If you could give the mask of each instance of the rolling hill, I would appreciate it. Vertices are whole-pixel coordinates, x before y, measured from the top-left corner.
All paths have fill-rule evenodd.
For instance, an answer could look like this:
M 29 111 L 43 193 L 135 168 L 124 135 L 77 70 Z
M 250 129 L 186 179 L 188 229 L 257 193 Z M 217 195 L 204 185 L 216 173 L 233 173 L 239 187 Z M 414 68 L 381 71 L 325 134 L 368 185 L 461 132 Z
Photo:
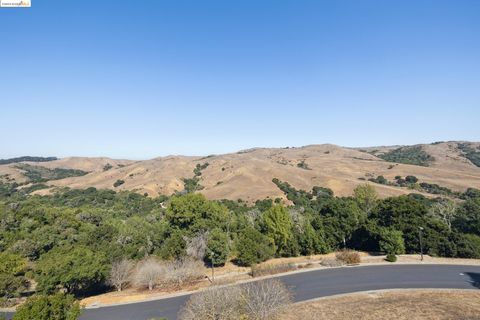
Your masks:
M 297 189 L 309 190 L 314 186 L 330 187 L 337 195 L 351 195 L 355 186 L 382 175 L 390 182 L 394 181 L 395 177 L 413 175 L 421 182 L 438 185 L 456 191 L 465 191 L 468 187 L 480 188 L 480 165 L 477 161 L 480 151 L 480 143 L 466 142 L 438 142 L 438 143 L 409 146 L 394 146 L 359 148 L 348 148 L 328 144 L 307 146 L 295 148 L 256 148 L 223 155 L 213 155 L 205 157 L 183 156 L 170 156 L 141 161 L 117 160 L 106 158 L 88 158 L 78 157 L 66 158 L 45 162 L 24 162 L 31 166 L 39 166 L 53 170 L 57 168 L 82 170 L 88 173 L 84 175 L 46 181 L 49 188 L 35 191 L 41 194 L 52 192 L 57 187 L 84 188 L 91 187 L 119 190 L 131 190 L 152 196 L 159 194 L 170 195 L 183 190 L 185 179 L 195 179 L 200 192 L 212 199 L 240 199 L 254 201 L 258 199 L 284 197 L 278 187 L 272 181 L 273 177 L 287 182 Z M 25 184 L 29 183 L 25 173 L 17 163 L 0 165 L 0 178 L 4 181 L 10 180 Z M 373 184 L 382 197 L 417 192 L 427 194 L 422 190 L 414 190 L 389 184 Z

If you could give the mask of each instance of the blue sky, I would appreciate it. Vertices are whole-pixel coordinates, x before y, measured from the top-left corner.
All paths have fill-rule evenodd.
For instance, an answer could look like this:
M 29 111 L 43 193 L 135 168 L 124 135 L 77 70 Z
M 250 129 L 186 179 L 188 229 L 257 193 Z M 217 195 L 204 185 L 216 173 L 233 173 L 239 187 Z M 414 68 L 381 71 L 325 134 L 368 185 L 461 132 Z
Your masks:
M 480 140 L 480 1 L 405 0 L 283 1 L 197 1 L 172 0 L 168 1 L 76 1 L 32 0 L 32 8 L 0 9 L 0 157 L 28 155 L 95 156 L 142 159 L 171 154 L 202 155 L 229 152 L 257 146 L 276 147 L 328 143 L 350 146 L 409 144 L 447 140 Z

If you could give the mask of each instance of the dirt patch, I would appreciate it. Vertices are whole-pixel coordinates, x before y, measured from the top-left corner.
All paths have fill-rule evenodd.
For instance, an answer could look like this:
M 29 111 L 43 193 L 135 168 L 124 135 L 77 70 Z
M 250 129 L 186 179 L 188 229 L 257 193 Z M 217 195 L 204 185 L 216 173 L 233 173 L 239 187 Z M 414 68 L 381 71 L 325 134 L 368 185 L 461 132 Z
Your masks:
M 377 292 L 353 294 L 345 296 L 321 299 L 316 301 L 297 304 L 278 320 L 313 319 L 344 320 L 348 319 L 375 320 L 379 319 L 412 320 L 416 319 L 420 320 L 465 319 L 480 319 L 480 292 L 472 291 L 448 290 L 404 290 L 400 291 Z

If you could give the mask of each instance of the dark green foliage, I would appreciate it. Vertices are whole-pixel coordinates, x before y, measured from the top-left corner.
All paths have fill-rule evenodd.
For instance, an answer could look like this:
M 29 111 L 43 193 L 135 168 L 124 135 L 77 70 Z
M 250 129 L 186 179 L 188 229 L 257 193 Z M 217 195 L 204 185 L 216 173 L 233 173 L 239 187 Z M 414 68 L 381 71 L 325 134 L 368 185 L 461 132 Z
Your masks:
M 381 228 L 379 234 L 379 247 L 381 251 L 386 253 L 390 255 L 403 254 L 405 251 L 405 247 L 402 232 L 393 229 Z
M 478 198 L 480 199 L 480 190 L 478 189 L 472 188 L 468 188 L 464 193 L 462 196 L 462 198 L 466 200 Z
M 45 162 L 57 160 L 59 159 L 56 157 L 38 157 L 26 156 L 22 156 L 24 157 L 20 157 L 5 159 L 0 159 L 0 165 L 15 163 L 22 162 Z
M 399 163 L 416 165 L 423 166 L 429 166 L 434 159 L 433 157 L 428 154 L 423 150 L 421 146 L 409 146 L 405 147 L 401 147 L 385 153 L 386 154 L 378 155 L 378 156 L 386 161 Z
M 47 293 L 54 292 L 57 287 L 60 286 L 66 289 L 68 293 L 77 294 L 82 294 L 86 293 L 97 285 L 102 284 L 105 279 L 107 272 L 107 262 L 104 253 L 97 253 L 85 247 L 79 246 L 75 247 L 61 247 L 55 248 L 42 256 L 38 262 L 36 270 L 36 278 L 40 290 Z
M 236 262 L 240 265 L 246 266 L 250 266 L 264 261 L 272 257 L 275 253 L 275 249 L 273 240 L 264 235 L 260 232 L 254 228 L 248 227 L 240 232 L 238 240 L 236 244 L 237 257 Z
M 319 213 L 321 215 L 325 234 L 326 245 L 331 248 L 342 248 L 344 245 L 344 241 L 346 242 L 350 240 L 354 231 L 360 226 L 364 218 L 361 210 L 353 199 L 349 198 L 334 198 L 326 202 L 320 210 Z
M 422 189 L 426 192 L 428 193 L 441 195 L 452 196 L 460 197 L 460 193 L 455 192 L 448 188 L 440 186 L 437 184 L 432 184 L 423 182 L 419 184 Z
M 478 167 L 480 167 L 480 150 L 472 148 L 469 144 L 465 143 L 458 143 L 458 148 L 463 152 L 465 157 Z
M 378 176 L 375 178 L 371 178 L 367 180 L 369 181 L 380 184 L 384 184 L 384 185 L 388 184 L 388 180 L 383 176 L 382 175 Z
M 19 307 L 13 317 L 13 320 L 75 320 L 79 318 L 81 311 L 79 304 L 71 295 L 66 295 L 59 293 L 49 296 L 43 295 L 39 295 L 31 297 L 23 304 Z
M 186 243 L 184 237 L 185 237 L 185 233 L 179 230 L 174 230 L 170 235 L 170 236 L 166 238 L 161 246 L 156 253 L 164 259 L 170 260 L 179 257 L 185 256 L 186 252 Z
M 313 200 L 313 195 L 303 190 L 297 190 L 291 186 L 288 182 L 283 182 L 275 178 L 272 181 L 272 182 L 277 185 L 278 188 L 284 192 L 288 200 L 289 200 L 295 203 L 293 204 L 300 205 L 308 205 L 308 204 L 312 198 Z
M 480 235 L 480 197 L 478 198 L 471 198 L 465 201 L 461 206 L 459 214 L 453 223 L 454 227 L 461 232 L 466 233 L 470 233 Z
M 27 260 L 23 258 L 17 254 L 13 254 L 5 252 L 1 252 L 0 255 L 0 297 L 8 298 L 17 297 L 24 291 L 28 288 L 28 282 L 25 276 L 25 272 L 27 271 Z
M 120 186 L 121 185 L 125 183 L 125 181 L 120 179 L 119 179 L 115 181 L 113 185 L 114 188 L 115 186 L 115 188 Z
M 193 171 L 195 176 L 201 176 L 202 172 L 202 170 L 206 169 L 209 165 L 209 163 L 207 162 L 203 164 L 197 164 L 194 170 Z
M 82 176 L 88 174 L 88 172 L 76 169 L 71 169 L 57 168 L 51 169 L 39 166 L 34 166 L 26 164 L 19 164 L 15 166 L 24 171 L 24 176 L 27 177 L 30 182 L 36 183 L 40 183 L 52 180 L 65 179 L 63 178 Z
M 191 193 L 200 190 L 202 190 L 204 187 L 199 184 L 200 180 L 200 177 L 202 173 L 202 170 L 206 169 L 209 165 L 208 161 L 207 163 L 201 164 L 197 164 L 193 171 L 194 175 L 193 178 L 181 178 L 184 183 L 184 193 Z
M 410 175 L 409 175 L 405 177 L 405 181 L 409 183 L 414 183 L 418 182 L 418 178 L 414 176 Z
M 467 258 L 480 259 L 480 236 L 473 234 L 466 234 L 460 236 L 457 240 L 457 256 L 463 258 Z
M 209 233 L 207 247 L 207 252 L 205 258 L 206 261 L 209 265 L 220 266 L 225 264 L 227 260 L 230 251 L 228 235 L 220 229 L 214 229 Z
M 103 171 L 107 171 L 113 168 L 113 166 L 109 163 L 108 163 L 103 167 Z
M 199 184 L 199 178 L 195 176 L 196 177 L 190 178 L 183 178 L 182 180 L 184 183 L 184 189 L 186 193 L 191 193 L 200 190 L 204 189 L 202 188 L 204 187 Z
M 197 232 L 195 231 L 217 228 L 223 229 L 225 227 L 228 220 L 229 213 L 226 207 L 214 201 L 208 200 L 201 194 L 189 194 L 182 196 L 176 196 L 172 198 L 166 211 L 165 216 L 166 220 L 172 225 L 170 226 L 183 230 Z

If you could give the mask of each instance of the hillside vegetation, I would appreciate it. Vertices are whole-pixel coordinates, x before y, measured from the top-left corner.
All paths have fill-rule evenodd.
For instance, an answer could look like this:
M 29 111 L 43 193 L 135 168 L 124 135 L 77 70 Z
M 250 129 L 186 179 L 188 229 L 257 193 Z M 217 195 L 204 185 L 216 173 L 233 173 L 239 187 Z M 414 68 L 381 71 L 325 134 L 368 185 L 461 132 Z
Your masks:
M 457 203 L 443 198 L 430 199 L 418 194 L 413 194 L 380 199 L 371 185 L 362 185 L 356 188 L 353 197 L 338 197 L 328 188 L 319 185 L 310 190 L 298 190 L 287 182 L 275 179 L 274 183 L 289 201 L 290 205 L 280 199 L 262 199 L 251 205 L 241 200 L 208 200 L 201 194 L 192 191 L 172 196 L 147 197 L 130 191 L 119 192 L 90 188 L 81 190 L 69 189 L 60 190 L 49 196 L 31 196 L 2 183 L 0 198 L 0 301 L 5 306 L 15 303 L 27 292 L 34 290 L 36 294 L 47 295 L 63 292 L 79 297 L 130 286 L 140 289 L 172 288 L 198 279 L 203 273 L 202 266 L 223 265 L 229 260 L 241 266 L 251 266 L 273 257 L 287 257 L 328 253 L 343 248 L 386 253 L 391 257 L 403 253 L 418 253 L 420 249 L 418 238 L 419 227 L 423 228 L 424 235 L 423 252 L 433 256 L 480 258 L 480 190 L 471 188 L 461 195 L 462 201 Z
M 24 157 L 20 157 L 5 159 L 0 159 L 0 165 L 15 163 L 24 162 L 45 162 L 57 160 L 59 159 L 56 157 L 38 157 L 26 156 L 22 156 Z
M 367 181 L 383 177 L 374 185 L 380 197 L 397 196 L 410 193 L 409 187 L 414 187 L 416 192 L 426 195 L 433 194 L 454 195 L 465 191 L 468 187 L 480 188 L 480 168 L 475 165 L 474 155 L 480 144 L 467 142 L 441 142 L 433 144 L 404 147 L 381 147 L 357 149 L 346 148 L 333 145 L 314 145 L 297 148 L 261 148 L 245 150 L 235 153 L 202 157 L 170 156 L 141 161 L 118 160 L 106 158 L 68 158 L 34 164 L 30 162 L 0 165 L 0 180 L 7 182 L 15 182 L 21 186 L 31 182 L 27 175 L 33 176 L 26 170 L 22 170 L 22 165 L 26 164 L 37 168 L 60 169 L 53 177 L 39 177 L 47 187 L 33 189 L 38 195 L 54 192 L 56 187 L 83 188 L 93 187 L 101 189 L 124 190 L 133 190 L 142 195 L 169 195 L 195 190 L 200 192 L 210 199 L 242 199 L 250 203 L 269 197 L 274 199 L 279 197 L 285 199 L 285 194 L 271 181 L 275 178 L 286 181 L 297 189 L 310 190 L 315 186 L 328 187 L 340 196 L 352 195 L 355 187 Z M 419 179 L 418 185 L 407 186 L 401 183 L 395 183 L 397 177 L 415 176 Z M 65 171 L 61 169 L 80 170 L 84 172 Z M 383 157 L 395 162 L 385 161 Z
M 403 147 L 395 149 L 379 155 L 378 156 L 386 161 L 407 164 L 423 166 L 429 166 L 432 161 L 433 163 L 434 158 L 423 150 L 421 146 L 411 146 L 407 147 Z

